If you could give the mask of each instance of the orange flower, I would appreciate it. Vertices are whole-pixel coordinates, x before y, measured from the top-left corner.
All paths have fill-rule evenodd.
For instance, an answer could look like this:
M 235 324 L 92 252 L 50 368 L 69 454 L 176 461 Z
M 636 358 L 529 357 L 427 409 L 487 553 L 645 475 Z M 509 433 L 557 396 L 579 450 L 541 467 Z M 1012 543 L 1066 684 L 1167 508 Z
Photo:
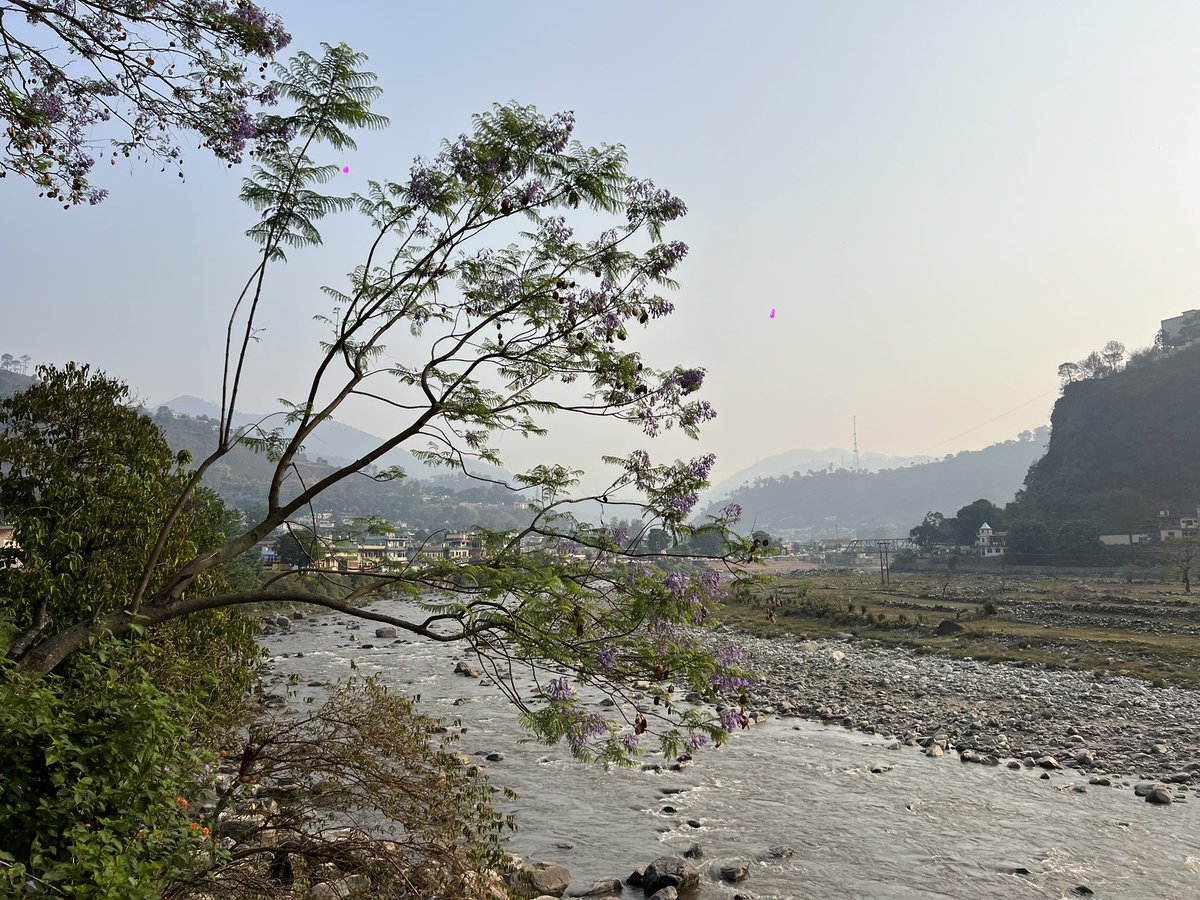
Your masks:
M 190 822 L 190 830 L 199 830 L 201 826 L 196 822 Z
M 219 755 L 222 757 L 227 757 L 228 755 L 228 750 L 227 750 L 223 748 L 219 750 Z
M 175 802 L 180 805 L 183 809 L 187 809 L 189 804 L 187 800 L 183 797 L 177 796 L 175 798 Z
M 201 830 L 202 835 L 206 837 L 210 835 L 210 827 L 203 827 Z

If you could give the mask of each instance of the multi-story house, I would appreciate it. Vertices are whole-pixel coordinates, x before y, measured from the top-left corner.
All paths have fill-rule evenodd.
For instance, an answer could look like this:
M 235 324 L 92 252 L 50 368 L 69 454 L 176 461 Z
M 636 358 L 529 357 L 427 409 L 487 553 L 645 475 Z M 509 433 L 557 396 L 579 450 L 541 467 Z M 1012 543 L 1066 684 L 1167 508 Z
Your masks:
M 986 558 L 1003 556 L 1006 549 L 1006 532 L 995 532 L 986 521 L 978 530 L 975 547 L 980 557 Z

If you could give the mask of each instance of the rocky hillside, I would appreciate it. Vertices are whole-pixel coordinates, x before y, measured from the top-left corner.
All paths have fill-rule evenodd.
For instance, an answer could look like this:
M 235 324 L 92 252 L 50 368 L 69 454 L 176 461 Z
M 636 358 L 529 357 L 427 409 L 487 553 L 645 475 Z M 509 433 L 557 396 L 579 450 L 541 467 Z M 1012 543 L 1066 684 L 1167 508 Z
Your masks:
M 1103 533 L 1139 530 L 1152 524 L 1161 508 L 1192 508 L 1200 501 L 1200 344 L 1194 344 L 1170 355 L 1144 360 L 1115 375 L 1068 384 L 1052 413 L 1052 437 L 1045 457 L 1032 467 L 1017 506 L 1031 515 L 1051 521 L 1090 519 Z

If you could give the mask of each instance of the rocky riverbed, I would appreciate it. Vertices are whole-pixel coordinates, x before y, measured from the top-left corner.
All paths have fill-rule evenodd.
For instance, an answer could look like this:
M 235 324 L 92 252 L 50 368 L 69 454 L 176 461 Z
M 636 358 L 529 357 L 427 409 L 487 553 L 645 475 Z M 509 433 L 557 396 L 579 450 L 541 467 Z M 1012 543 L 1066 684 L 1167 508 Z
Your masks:
M 865 646 L 842 640 L 764 639 L 722 631 L 710 639 L 720 641 L 734 640 L 743 647 L 745 663 L 763 678 L 752 694 L 753 714 L 804 717 L 873 734 L 895 736 L 890 748 L 920 747 L 927 755 L 954 755 L 966 762 L 1055 770 L 1076 770 L 1081 787 L 1131 786 L 1152 802 L 1182 801 L 1200 780 L 1200 691 L 1177 687 L 1155 688 L 1143 680 L 1070 670 L 977 661 Z

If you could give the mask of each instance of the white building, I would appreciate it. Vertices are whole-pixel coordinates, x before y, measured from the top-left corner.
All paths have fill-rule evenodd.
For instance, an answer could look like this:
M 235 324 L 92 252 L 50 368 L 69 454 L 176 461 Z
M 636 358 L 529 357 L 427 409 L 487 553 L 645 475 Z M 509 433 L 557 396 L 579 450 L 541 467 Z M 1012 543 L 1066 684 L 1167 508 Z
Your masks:
M 980 556 L 985 558 L 1002 556 L 1005 552 L 1005 544 L 1006 533 L 998 533 L 993 531 L 989 524 L 985 522 L 978 531 L 975 546 Z

